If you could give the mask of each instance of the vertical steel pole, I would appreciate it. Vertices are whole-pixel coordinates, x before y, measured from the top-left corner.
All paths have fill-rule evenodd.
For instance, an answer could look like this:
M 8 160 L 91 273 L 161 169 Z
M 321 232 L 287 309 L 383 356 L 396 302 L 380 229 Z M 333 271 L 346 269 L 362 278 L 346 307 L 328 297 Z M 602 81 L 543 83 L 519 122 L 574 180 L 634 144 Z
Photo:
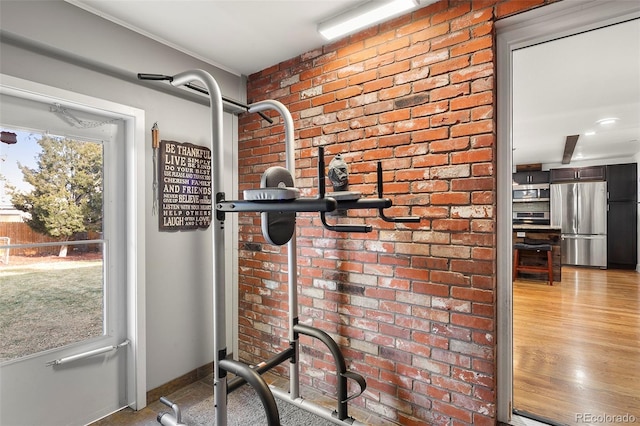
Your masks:
M 294 328 L 298 321 L 297 275 L 297 256 L 296 235 L 295 231 L 287 246 L 288 256 L 288 289 L 289 319 L 289 339 L 290 345 L 294 350 L 294 362 L 290 362 L 290 396 L 293 400 L 299 397 L 299 364 L 298 360 L 299 348 L 299 343 Z M 280 102 L 273 100 L 266 100 L 249 105 L 249 112 L 260 112 L 268 109 L 272 109 L 278 111 L 283 119 L 285 135 L 285 143 L 286 167 L 291 174 L 295 187 L 295 152 L 294 125 L 292 117 L 288 109 Z
M 208 72 L 201 70 L 192 70 L 177 74 L 170 83 L 175 86 L 185 85 L 195 80 L 201 82 L 208 91 L 210 99 L 211 123 L 211 198 L 212 253 L 213 257 L 212 269 L 213 283 L 214 372 L 215 414 L 217 426 L 227 426 L 227 391 L 226 372 L 219 366 L 220 360 L 225 359 L 227 354 L 226 341 L 225 283 L 225 252 L 224 229 L 224 216 L 218 217 L 215 208 L 217 195 L 223 193 L 223 163 L 224 159 L 223 130 L 223 107 L 221 90 L 215 80 Z

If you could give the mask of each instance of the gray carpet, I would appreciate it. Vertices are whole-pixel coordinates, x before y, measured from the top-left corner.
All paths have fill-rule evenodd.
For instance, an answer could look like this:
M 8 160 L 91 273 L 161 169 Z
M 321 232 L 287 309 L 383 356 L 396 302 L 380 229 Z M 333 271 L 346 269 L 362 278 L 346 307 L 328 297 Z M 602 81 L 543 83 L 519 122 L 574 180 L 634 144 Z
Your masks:
M 266 417 L 263 405 L 253 388 L 246 385 L 231 393 L 228 398 L 227 421 L 227 426 L 259 426 L 267 424 Z M 282 426 L 327 426 L 335 424 L 329 421 L 289 403 L 276 398 Z M 215 424 L 213 396 L 193 406 L 185 409 L 182 415 L 182 422 L 191 426 L 210 426 Z

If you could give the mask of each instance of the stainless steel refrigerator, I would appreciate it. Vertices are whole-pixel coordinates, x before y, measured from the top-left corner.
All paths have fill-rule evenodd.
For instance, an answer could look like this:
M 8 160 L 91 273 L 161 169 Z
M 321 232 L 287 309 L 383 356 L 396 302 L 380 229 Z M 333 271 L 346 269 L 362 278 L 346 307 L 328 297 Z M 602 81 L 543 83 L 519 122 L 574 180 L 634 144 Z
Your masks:
M 561 227 L 561 263 L 568 265 L 590 266 L 606 268 L 607 264 L 607 191 L 606 182 L 582 182 L 576 183 L 551 184 L 551 226 Z

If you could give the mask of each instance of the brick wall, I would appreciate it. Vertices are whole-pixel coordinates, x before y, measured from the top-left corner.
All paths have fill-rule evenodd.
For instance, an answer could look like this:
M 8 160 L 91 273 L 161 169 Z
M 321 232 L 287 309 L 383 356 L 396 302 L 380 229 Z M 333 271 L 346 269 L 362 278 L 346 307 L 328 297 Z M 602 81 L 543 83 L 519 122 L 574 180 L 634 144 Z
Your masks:
M 370 223 L 375 231 L 365 234 L 342 234 L 323 229 L 318 214 L 300 213 L 297 219 L 300 321 L 328 332 L 339 342 L 348 360 L 348 367 L 366 377 L 368 385 L 365 395 L 352 401 L 386 419 L 405 425 L 440 424 L 494 424 L 496 407 L 495 204 L 495 55 L 494 20 L 541 5 L 549 1 L 449 1 L 445 0 L 271 67 L 248 77 L 248 102 L 277 98 L 291 110 L 295 122 L 297 185 L 307 197 L 316 195 L 317 146 L 325 146 L 327 163 L 340 152 L 349 164 L 350 188 L 372 197 L 376 190 L 376 161 L 383 161 L 385 191 L 395 203 L 387 215 L 422 216 L 421 224 L 391 224 L 378 219 L 374 210 L 351 211 L 346 218 L 329 218 L 333 223 Z M 240 359 L 255 364 L 287 346 L 286 250 L 263 243 L 258 214 L 240 215 Z M 257 187 L 263 170 L 275 164 L 284 165 L 283 125 L 274 112 L 274 125 L 251 113 L 240 117 L 240 190 Z M 334 393 L 335 379 L 331 359 L 322 345 L 302 337 L 302 384 Z

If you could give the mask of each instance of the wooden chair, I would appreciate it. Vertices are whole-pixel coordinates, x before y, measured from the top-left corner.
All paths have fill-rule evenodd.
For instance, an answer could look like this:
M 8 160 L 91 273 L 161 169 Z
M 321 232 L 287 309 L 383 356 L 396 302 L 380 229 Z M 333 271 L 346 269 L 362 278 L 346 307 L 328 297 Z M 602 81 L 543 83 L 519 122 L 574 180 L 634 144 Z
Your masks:
M 514 246 L 513 279 L 516 280 L 519 272 L 547 273 L 548 277 L 549 285 L 553 285 L 553 271 L 552 248 L 551 244 L 536 244 L 516 243 Z M 526 265 L 520 264 L 520 251 L 534 251 L 538 253 L 546 253 L 546 265 Z

